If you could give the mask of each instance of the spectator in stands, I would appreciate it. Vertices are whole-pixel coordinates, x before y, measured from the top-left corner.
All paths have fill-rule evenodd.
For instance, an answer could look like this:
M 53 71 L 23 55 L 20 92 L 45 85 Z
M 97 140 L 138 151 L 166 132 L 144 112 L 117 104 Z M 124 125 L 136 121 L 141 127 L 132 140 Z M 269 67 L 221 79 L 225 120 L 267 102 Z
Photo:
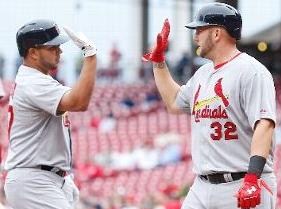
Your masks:
M 95 162 L 100 165 L 104 167 L 111 167 L 113 162 L 112 156 L 112 152 L 110 148 L 111 147 L 107 147 L 107 149 L 101 152 L 95 154 L 94 159 L 95 157 Z
M 102 119 L 99 124 L 99 129 L 100 133 L 107 133 L 111 131 L 115 128 L 116 124 L 116 119 L 115 119 L 113 114 L 111 111 L 106 117 L 102 118 Z
M 113 82 L 117 81 L 119 76 L 120 76 L 122 70 L 120 64 L 121 59 L 122 55 L 119 49 L 118 48 L 116 43 L 113 43 L 111 50 L 110 48 L 109 57 L 109 61 L 108 66 L 100 68 L 99 67 L 98 73 L 98 77 L 101 78 L 103 78 L 105 82 Z M 98 79 L 100 80 L 102 79 Z
M 165 132 L 167 133 L 162 133 L 157 135 L 154 140 L 155 142 L 156 147 L 158 147 L 160 151 L 159 156 L 159 165 L 166 165 L 180 161 L 182 158 L 182 148 L 180 135 L 175 133 L 169 132 Z
M 96 113 L 91 119 L 90 122 L 90 126 L 95 129 L 98 129 L 100 125 L 101 120 L 100 116 L 101 118 L 101 115 Z
M 153 74 L 151 70 L 150 70 L 152 66 L 152 64 L 148 62 L 142 62 L 140 67 L 139 70 L 139 78 L 145 82 L 146 83 L 150 81 L 151 79 L 152 81 L 153 75 Z
M 182 55 L 182 56 L 176 65 L 174 71 L 175 69 L 175 78 L 179 83 L 183 84 L 185 80 L 190 78 L 191 76 L 191 68 L 190 57 L 188 53 L 186 52 L 185 51 Z
M 130 109 L 131 108 L 135 106 L 135 102 L 133 100 L 129 95 L 125 95 L 123 99 L 121 101 L 121 105 L 123 105 L 125 107 Z
M 110 52 L 110 56 L 109 71 L 111 72 L 111 76 L 113 77 L 117 77 L 120 73 L 121 67 L 120 68 L 120 63 L 122 55 L 119 49 L 118 48 L 116 43 L 113 43 L 113 44 L 112 48 Z
M 155 89 L 153 89 L 150 91 L 146 93 L 145 101 L 149 103 L 151 102 L 155 102 L 155 101 L 157 102 L 161 100 L 160 96 L 157 90 L 158 89 L 153 88 Z
M 78 178 L 83 181 L 92 180 L 97 177 L 104 177 L 104 170 L 102 166 L 96 164 L 89 159 L 84 162 L 78 163 L 76 166 L 77 172 L 78 170 L 77 177 Z
M 92 187 L 90 187 L 82 186 L 80 192 L 80 200 L 79 204 L 81 208 L 82 209 L 103 209 L 101 201 L 99 199 L 99 195 L 95 190 L 94 192 Z M 89 183 L 86 184 L 89 185 Z
M 123 200 L 122 205 L 120 209 L 139 209 L 139 207 L 137 207 L 137 205 L 135 201 L 135 198 L 133 194 L 129 194 L 131 195 L 125 195 L 123 196 Z
M 164 146 L 161 150 L 159 156 L 159 165 L 167 165 L 173 163 L 179 162 L 182 158 L 182 149 L 180 144 L 175 143 L 171 143 Z
M 141 208 L 145 209 L 149 209 L 154 208 L 155 204 L 156 204 L 154 195 L 150 193 L 148 193 L 148 195 L 147 193 L 141 203 Z
M 166 127 L 162 130 L 167 130 L 155 136 L 154 141 L 156 146 L 159 147 L 163 147 L 169 144 L 174 144 L 181 143 L 182 141 L 181 136 L 179 134 L 172 132 L 168 131 L 168 130 Z
M 133 151 L 133 157 L 135 160 L 136 168 L 139 169 L 151 169 L 156 167 L 157 166 L 158 166 L 159 155 L 159 151 L 158 149 L 154 147 L 153 140 L 150 140 L 148 139 L 138 148 Z
M 135 164 L 135 160 L 132 156 L 132 152 L 131 151 L 121 152 L 115 151 L 117 152 L 113 152 L 111 156 L 112 161 L 111 165 L 112 169 L 119 170 L 131 170 L 135 169 L 136 163 Z

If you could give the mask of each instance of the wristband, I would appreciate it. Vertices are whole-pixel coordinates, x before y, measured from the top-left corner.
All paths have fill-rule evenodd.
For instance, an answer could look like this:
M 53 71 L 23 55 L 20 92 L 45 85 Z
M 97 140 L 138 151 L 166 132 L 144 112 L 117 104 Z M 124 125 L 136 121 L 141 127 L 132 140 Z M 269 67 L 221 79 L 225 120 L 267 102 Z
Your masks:
M 256 155 L 255 155 L 251 157 L 250 160 L 248 169 L 248 173 L 256 174 L 258 178 L 260 177 L 263 171 L 266 161 L 266 159 L 264 157 Z

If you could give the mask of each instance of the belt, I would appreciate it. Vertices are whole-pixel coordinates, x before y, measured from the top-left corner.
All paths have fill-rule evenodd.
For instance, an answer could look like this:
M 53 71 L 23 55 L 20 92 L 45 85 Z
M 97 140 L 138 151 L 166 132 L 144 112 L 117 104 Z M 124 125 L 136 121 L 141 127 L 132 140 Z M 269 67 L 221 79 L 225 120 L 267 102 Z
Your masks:
M 230 182 L 238 180 L 245 177 L 246 172 L 238 172 L 236 173 L 217 173 L 206 175 L 199 175 L 200 178 L 208 181 L 213 184 L 217 184 Z
M 42 165 L 38 167 L 42 170 L 43 170 L 52 172 L 60 176 L 61 177 L 62 177 L 66 176 L 67 172 L 56 167 L 44 165 Z

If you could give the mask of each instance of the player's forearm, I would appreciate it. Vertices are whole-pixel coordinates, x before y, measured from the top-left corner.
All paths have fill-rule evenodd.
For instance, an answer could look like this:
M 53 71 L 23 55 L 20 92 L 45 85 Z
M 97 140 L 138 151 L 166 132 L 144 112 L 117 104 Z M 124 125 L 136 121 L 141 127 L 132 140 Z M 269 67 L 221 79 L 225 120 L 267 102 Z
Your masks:
M 96 73 L 96 56 L 89 56 L 91 57 L 86 57 L 84 60 L 83 66 L 78 80 L 72 89 L 71 93 L 70 93 L 72 98 L 75 102 L 77 107 L 78 107 L 78 110 L 86 110 L 89 104 L 93 90 L 95 85 Z
M 272 139 L 274 131 L 274 123 L 270 120 L 265 119 L 261 119 L 257 124 L 255 129 L 252 141 L 251 148 L 251 156 L 257 155 L 266 158 L 268 157 L 272 141 Z
M 153 63 L 153 70 L 156 84 L 162 98 L 165 104 L 169 111 L 173 112 L 177 112 L 180 110 L 176 107 L 175 103 L 177 92 L 179 91 L 180 87 L 173 79 L 169 72 L 169 70 L 165 62 L 161 62 L 163 63 Z

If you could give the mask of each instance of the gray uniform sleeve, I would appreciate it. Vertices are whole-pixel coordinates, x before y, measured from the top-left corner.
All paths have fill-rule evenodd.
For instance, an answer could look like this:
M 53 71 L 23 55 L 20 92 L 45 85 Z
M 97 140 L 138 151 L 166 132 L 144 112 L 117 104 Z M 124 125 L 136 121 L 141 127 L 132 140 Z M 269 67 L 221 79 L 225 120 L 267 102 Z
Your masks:
M 31 84 L 26 92 L 26 98 L 28 102 L 29 102 L 31 106 L 36 107 L 45 111 L 53 115 L 57 116 L 57 109 L 60 101 L 62 97 L 65 93 L 71 89 L 71 88 L 63 86 L 58 82 L 52 78 L 48 76 L 44 76 L 39 79 L 34 83 Z
M 179 108 L 184 111 L 190 111 L 190 106 L 192 95 L 192 91 L 193 84 L 192 86 L 193 80 L 193 78 L 191 78 L 186 84 L 181 86 L 179 92 L 177 94 L 176 99 L 176 103 Z
M 242 91 L 242 105 L 248 118 L 248 122 L 254 130 L 255 123 L 259 120 L 263 118 L 267 119 L 271 119 L 276 124 L 276 108 L 275 89 L 273 79 L 271 75 L 267 70 L 262 72 L 257 72 L 249 78 L 245 84 L 244 91 Z

